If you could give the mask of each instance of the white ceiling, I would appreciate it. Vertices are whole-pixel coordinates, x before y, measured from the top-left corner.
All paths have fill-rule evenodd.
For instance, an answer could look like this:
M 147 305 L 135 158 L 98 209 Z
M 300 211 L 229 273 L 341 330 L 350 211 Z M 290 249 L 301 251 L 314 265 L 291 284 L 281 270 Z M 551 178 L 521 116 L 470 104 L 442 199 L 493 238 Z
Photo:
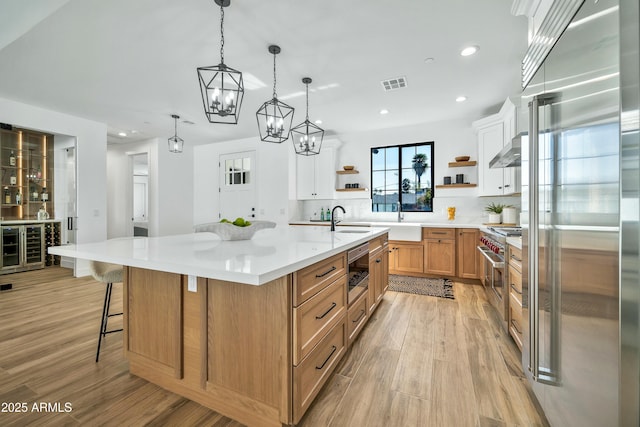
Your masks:
M 177 133 L 188 143 L 197 144 L 257 136 L 256 111 L 272 95 L 272 57 L 267 50 L 268 44 L 280 44 L 282 52 L 277 58 L 279 97 L 296 108 L 294 125 L 304 120 L 304 76 L 312 77 L 310 100 L 310 120 L 323 119 L 322 127 L 329 132 L 340 134 L 459 118 L 474 120 L 496 110 L 507 96 L 519 94 L 520 62 L 526 48 L 527 19 L 510 15 L 511 0 L 347 0 L 234 0 L 225 11 L 225 63 L 264 84 L 261 88 L 246 91 L 238 126 L 209 123 L 205 119 L 195 68 L 219 63 L 219 9 L 212 0 L 81 0 L 30 1 L 0 0 L 1 23 L 14 22 L 11 26 L 0 25 L 0 96 L 106 123 L 112 142 L 130 141 L 111 136 L 121 132 L 139 131 L 133 138 L 156 137 L 167 138 L 173 134 L 173 113 L 181 115 Z M 409 87 L 385 93 L 380 81 L 397 76 L 405 76 Z M 480 45 L 480 51 L 472 57 L 461 57 L 458 52 L 467 45 Z M 469 97 L 465 103 L 454 102 L 459 94 Z M 389 109 L 389 115 L 378 115 L 381 108 Z

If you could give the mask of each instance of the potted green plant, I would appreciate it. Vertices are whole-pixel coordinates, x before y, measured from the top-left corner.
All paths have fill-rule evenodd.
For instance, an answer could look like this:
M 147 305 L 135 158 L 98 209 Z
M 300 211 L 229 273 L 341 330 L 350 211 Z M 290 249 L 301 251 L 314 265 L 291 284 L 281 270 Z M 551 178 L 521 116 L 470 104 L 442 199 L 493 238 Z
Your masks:
M 485 211 L 489 212 L 489 217 L 488 222 L 491 224 L 497 224 L 501 223 L 501 216 L 503 209 L 508 206 L 500 203 L 496 204 L 492 202 L 485 207 Z

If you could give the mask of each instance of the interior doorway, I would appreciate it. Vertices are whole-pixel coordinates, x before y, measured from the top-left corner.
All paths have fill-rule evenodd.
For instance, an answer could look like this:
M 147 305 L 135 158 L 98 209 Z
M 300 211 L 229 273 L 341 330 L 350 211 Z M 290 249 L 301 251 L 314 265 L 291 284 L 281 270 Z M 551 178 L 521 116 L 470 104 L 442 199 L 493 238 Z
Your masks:
M 149 224 L 149 205 L 148 201 L 149 183 L 149 168 L 148 153 L 131 154 L 132 174 L 132 214 L 131 218 L 132 222 L 130 227 L 129 234 L 135 236 L 148 236 Z

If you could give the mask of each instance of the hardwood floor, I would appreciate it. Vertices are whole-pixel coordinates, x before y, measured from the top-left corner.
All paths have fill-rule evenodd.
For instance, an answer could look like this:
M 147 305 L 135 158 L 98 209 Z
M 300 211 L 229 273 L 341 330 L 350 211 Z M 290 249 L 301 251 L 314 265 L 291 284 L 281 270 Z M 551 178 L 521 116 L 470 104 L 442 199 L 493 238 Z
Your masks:
M 300 424 L 304 426 L 548 426 L 537 406 L 519 367 L 519 353 L 511 338 L 502 331 L 481 287 L 455 283 L 455 300 L 389 292 Z M 38 271 L 0 276 L 0 283 L 13 283 L 13 290 L 0 292 L 0 404 L 0 426 L 55 425 L 241 426 L 236 422 L 129 374 L 127 361 L 122 357 L 122 334 L 110 334 L 103 343 L 99 364 L 94 362 L 102 303 L 105 287 L 90 278 L 72 278 L 69 270 L 54 267 Z M 114 285 L 112 312 L 122 308 L 121 284 Z M 36 412 L 32 406 L 41 402 L 52 404 L 48 411 Z M 11 403 L 27 403 L 27 412 L 16 412 Z M 66 402 L 71 404 L 70 411 L 65 412 Z M 119 326 L 116 319 L 110 327 Z

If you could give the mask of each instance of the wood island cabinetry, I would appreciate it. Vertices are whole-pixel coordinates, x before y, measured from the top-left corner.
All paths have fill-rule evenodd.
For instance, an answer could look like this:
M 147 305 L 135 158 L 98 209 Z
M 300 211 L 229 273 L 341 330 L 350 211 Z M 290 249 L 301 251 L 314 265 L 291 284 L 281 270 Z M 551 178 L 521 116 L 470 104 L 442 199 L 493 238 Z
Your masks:
M 381 299 L 387 282 L 385 256 L 387 239 L 385 234 L 371 240 L 371 266 L 369 284 L 370 289 L 349 307 L 347 303 L 347 272 L 346 251 L 259 286 L 198 277 L 194 288 L 189 276 L 125 266 L 124 297 L 124 346 L 131 373 L 250 426 L 277 426 L 297 424 L 333 372 L 369 316 L 368 298 Z

